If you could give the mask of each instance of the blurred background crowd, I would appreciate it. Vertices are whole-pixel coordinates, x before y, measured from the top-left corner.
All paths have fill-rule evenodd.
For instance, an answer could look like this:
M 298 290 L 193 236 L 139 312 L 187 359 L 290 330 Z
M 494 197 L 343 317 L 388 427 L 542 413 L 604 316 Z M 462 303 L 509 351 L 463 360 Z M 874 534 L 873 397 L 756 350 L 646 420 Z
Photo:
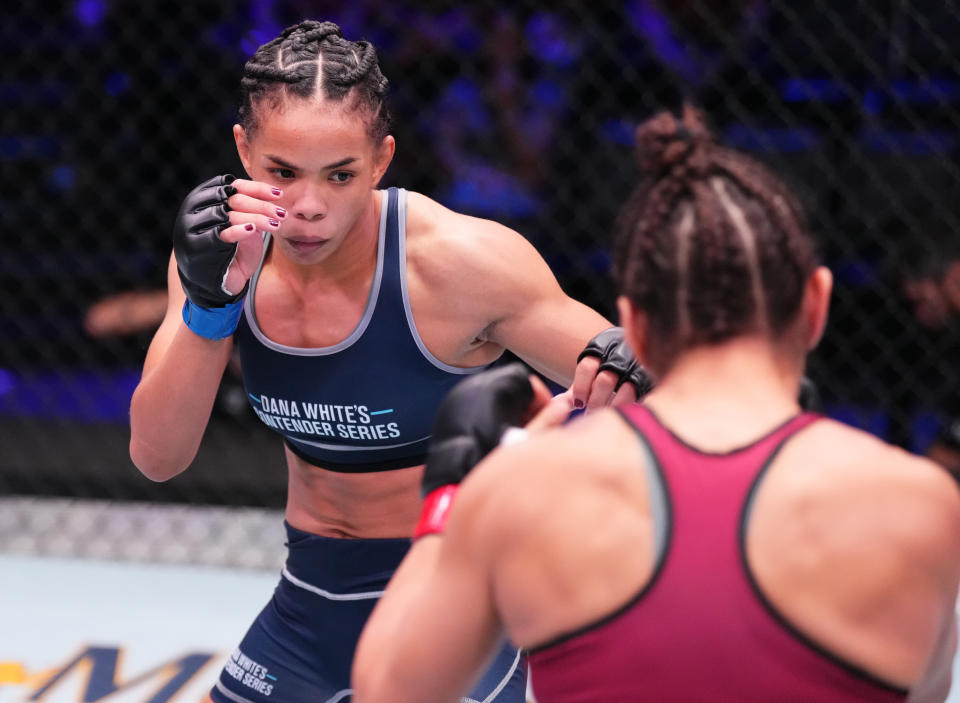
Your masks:
M 837 285 L 829 332 L 810 365 L 829 414 L 960 470 L 960 59 L 954 47 L 960 32 L 960 5 L 954 0 L 618 0 L 575 1 L 329 0 L 203 0 L 174 4 L 157 0 L 55 0 L 6 4 L 0 20 L 0 168 L 0 494 L 72 496 L 279 507 L 286 482 L 280 443 L 253 419 L 238 381 L 226 381 L 197 465 L 166 485 L 152 485 L 134 469 L 127 455 L 127 409 L 147 344 L 161 315 L 172 220 L 183 196 L 197 183 L 221 172 L 242 173 L 231 137 L 242 65 L 259 45 L 304 17 L 336 21 L 348 38 L 372 41 L 390 85 L 398 153 L 383 183 L 427 193 L 453 209 L 497 220 L 518 230 L 542 252 L 568 293 L 612 317 L 614 293 L 608 272 L 612 223 L 636 176 L 632 127 L 657 110 L 691 99 L 705 110 L 724 141 L 764 159 L 798 187 Z

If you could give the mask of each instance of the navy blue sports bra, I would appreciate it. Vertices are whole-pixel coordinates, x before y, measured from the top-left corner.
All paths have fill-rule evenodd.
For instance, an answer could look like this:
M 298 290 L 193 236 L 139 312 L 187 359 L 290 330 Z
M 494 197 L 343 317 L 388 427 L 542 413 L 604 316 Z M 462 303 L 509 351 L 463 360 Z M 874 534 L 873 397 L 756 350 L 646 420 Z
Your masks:
M 243 314 L 235 336 L 240 353 L 244 385 L 254 412 L 265 424 L 280 433 L 292 451 L 307 462 L 337 472 L 368 472 L 394 469 L 424 464 L 434 413 L 448 390 L 467 375 L 486 367 L 458 368 L 441 362 L 428 351 L 418 333 L 413 320 L 407 287 L 405 241 L 406 191 L 391 187 L 385 194 L 381 213 L 377 267 L 364 313 L 357 327 L 339 344 L 321 348 L 300 348 L 277 344 L 266 337 L 257 324 L 254 300 L 260 269 L 252 276 Z

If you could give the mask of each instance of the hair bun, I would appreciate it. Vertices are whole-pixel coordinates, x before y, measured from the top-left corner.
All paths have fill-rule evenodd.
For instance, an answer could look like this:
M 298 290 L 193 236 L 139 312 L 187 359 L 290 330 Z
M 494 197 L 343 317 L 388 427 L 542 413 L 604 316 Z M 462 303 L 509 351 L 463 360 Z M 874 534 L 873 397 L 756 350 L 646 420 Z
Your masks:
M 343 37 L 342 30 L 337 24 L 328 21 L 304 20 L 298 24 L 287 27 L 279 36 L 283 39 L 291 38 L 291 41 L 307 44 L 306 43 L 323 41 L 326 37 L 331 36 Z
M 635 134 L 638 164 L 643 172 L 657 174 L 688 162 L 698 147 L 714 140 L 701 113 L 686 102 L 683 107 L 683 117 L 679 119 L 669 111 L 661 112 L 637 127 Z

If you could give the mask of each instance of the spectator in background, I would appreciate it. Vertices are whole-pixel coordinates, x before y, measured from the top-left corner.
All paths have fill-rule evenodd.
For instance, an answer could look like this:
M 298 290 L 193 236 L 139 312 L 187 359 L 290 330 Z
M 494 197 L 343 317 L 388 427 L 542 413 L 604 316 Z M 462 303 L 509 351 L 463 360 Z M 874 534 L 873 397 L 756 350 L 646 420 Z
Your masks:
M 431 143 L 441 171 L 443 185 L 436 190 L 437 199 L 453 209 L 507 223 L 537 243 L 544 202 L 546 164 L 567 99 L 568 70 L 577 59 L 582 41 L 562 13 L 549 10 L 525 12 L 513 8 L 471 8 L 468 16 L 448 15 L 451 26 L 448 42 L 456 42 L 456 70 L 438 77 L 431 62 L 420 62 L 421 73 L 445 79 L 417 113 L 418 141 Z M 427 35 L 437 18 L 422 18 L 422 35 Z M 409 46 L 416 49 L 424 42 L 411 32 Z M 438 32 L 429 32 L 431 41 Z
M 944 298 L 954 315 L 960 314 L 960 258 L 955 258 L 947 264 L 946 269 L 941 284 Z
M 137 289 L 123 291 L 106 296 L 98 300 L 87 309 L 83 322 L 84 331 L 91 337 L 101 341 L 130 337 L 143 337 L 148 340 L 160 325 L 167 309 L 168 294 L 166 289 Z M 227 366 L 227 371 L 223 376 L 217 393 L 214 409 L 218 414 L 260 429 L 248 405 L 243 385 L 238 353 L 233 353 Z
M 901 289 L 912 310 L 913 316 L 919 325 L 931 331 L 942 332 L 950 326 L 953 316 L 960 310 L 960 306 L 953 306 L 957 302 L 955 284 L 957 262 L 953 262 L 942 271 L 938 270 L 940 265 L 923 270 L 904 273 L 901 283 Z M 950 289 L 952 297 L 947 296 Z
M 160 324 L 166 311 L 168 297 L 165 288 L 151 290 L 129 290 L 109 295 L 96 301 L 87 311 L 84 320 L 84 329 L 90 337 L 101 338 L 131 335 L 143 332 L 153 332 Z
M 666 2 L 655 0 L 631 0 L 624 5 L 630 29 L 643 41 L 680 91 L 685 95 L 699 99 L 716 84 L 719 74 L 741 60 L 752 40 L 758 37 L 769 14 L 769 4 L 762 0 L 729 0 L 707 3 L 702 1 L 676 0 Z
M 960 258 L 952 258 L 944 265 L 938 265 L 916 273 L 905 274 L 902 279 L 902 291 L 911 308 L 915 321 L 927 334 L 936 339 L 950 352 L 938 356 L 952 360 L 953 378 L 944 383 L 940 380 L 939 414 L 942 418 L 942 425 L 939 433 L 926 451 L 928 456 L 947 468 L 960 479 L 960 385 L 960 279 Z
M 720 75 L 742 65 L 743 59 L 765 18 L 766 3 L 750 0 L 714 3 L 664 2 L 637 0 L 614 3 L 600 1 L 582 5 L 564 21 L 574 29 L 576 57 L 563 71 L 564 101 L 556 130 L 558 135 L 548 151 L 545 223 L 563 227 L 565 250 L 552 264 L 573 294 L 602 310 L 614 296 L 609 282 L 609 238 L 616 212 L 633 183 L 632 127 L 663 106 L 678 106 L 684 98 L 692 98 L 713 114 L 723 102 L 711 89 Z

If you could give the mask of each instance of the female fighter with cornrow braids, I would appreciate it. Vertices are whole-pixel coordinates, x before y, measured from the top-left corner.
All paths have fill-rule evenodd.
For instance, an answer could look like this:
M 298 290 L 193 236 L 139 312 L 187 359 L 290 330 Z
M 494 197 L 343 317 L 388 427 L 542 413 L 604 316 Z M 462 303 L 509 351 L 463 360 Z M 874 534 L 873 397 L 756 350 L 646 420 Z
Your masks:
M 949 687 L 960 563 L 960 492 L 945 470 L 862 432 L 801 409 L 796 399 L 806 354 L 819 340 L 827 317 L 832 275 L 819 265 L 797 201 L 779 179 L 755 161 L 714 142 L 696 111 L 687 107 L 682 121 L 665 112 L 643 125 L 637 133 L 643 177 L 621 214 L 615 257 L 621 322 L 638 357 L 659 379 L 644 403 L 601 411 L 560 428 L 532 430 L 562 420 L 565 408 L 531 385 L 523 368 L 496 369 L 460 383 L 442 404 L 424 477 L 425 507 L 414 546 L 375 609 L 358 645 L 354 674 L 355 703 L 441 703 L 462 695 L 504 638 L 528 650 L 532 687 L 539 703 L 742 701 L 823 702 L 943 701 Z M 499 448 L 470 473 L 479 458 L 522 431 L 509 428 L 543 405 L 525 440 Z
M 150 348 L 131 407 L 131 458 L 147 477 L 162 482 L 183 471 L 192 462 L 207 424 L 219 381 L 235 344 L 239 351 L 245 387 L 257 417 L 283 437 L 289 476 L 286 515 L 289 557 L 274 595 L 234 653 L 211 694 L 216 703 L 334 703 L 350 697 L 349 674 L 355 643 L 364 621 L 408 547 L 421 505 L 419 489 L 432 420 L 443 396 L 457 381 L 490 365 L 506 347 L 551 379 L 572 387 L 575 400 L 590 407 L 634 399 L 650 385 L 624 343 L 622 332 L 591 310 L 565 296 L 542 259 L 522 236 L 494 223 L 453 213 L 422 195 L 398 189 L 375 189 L 395 152 L 386 103 L 387 84 L 370 43 L 345 40 L 336 24 L 306 21 L 261 47 L 245 67 L 235 141 L 249 180 L 220 175 L 189 193 L 177 217 L 168 280 L 170 305 Z M 526 665 L 517 650 L 504 646 L 470 696 L 476 701 L 523 701 Z

